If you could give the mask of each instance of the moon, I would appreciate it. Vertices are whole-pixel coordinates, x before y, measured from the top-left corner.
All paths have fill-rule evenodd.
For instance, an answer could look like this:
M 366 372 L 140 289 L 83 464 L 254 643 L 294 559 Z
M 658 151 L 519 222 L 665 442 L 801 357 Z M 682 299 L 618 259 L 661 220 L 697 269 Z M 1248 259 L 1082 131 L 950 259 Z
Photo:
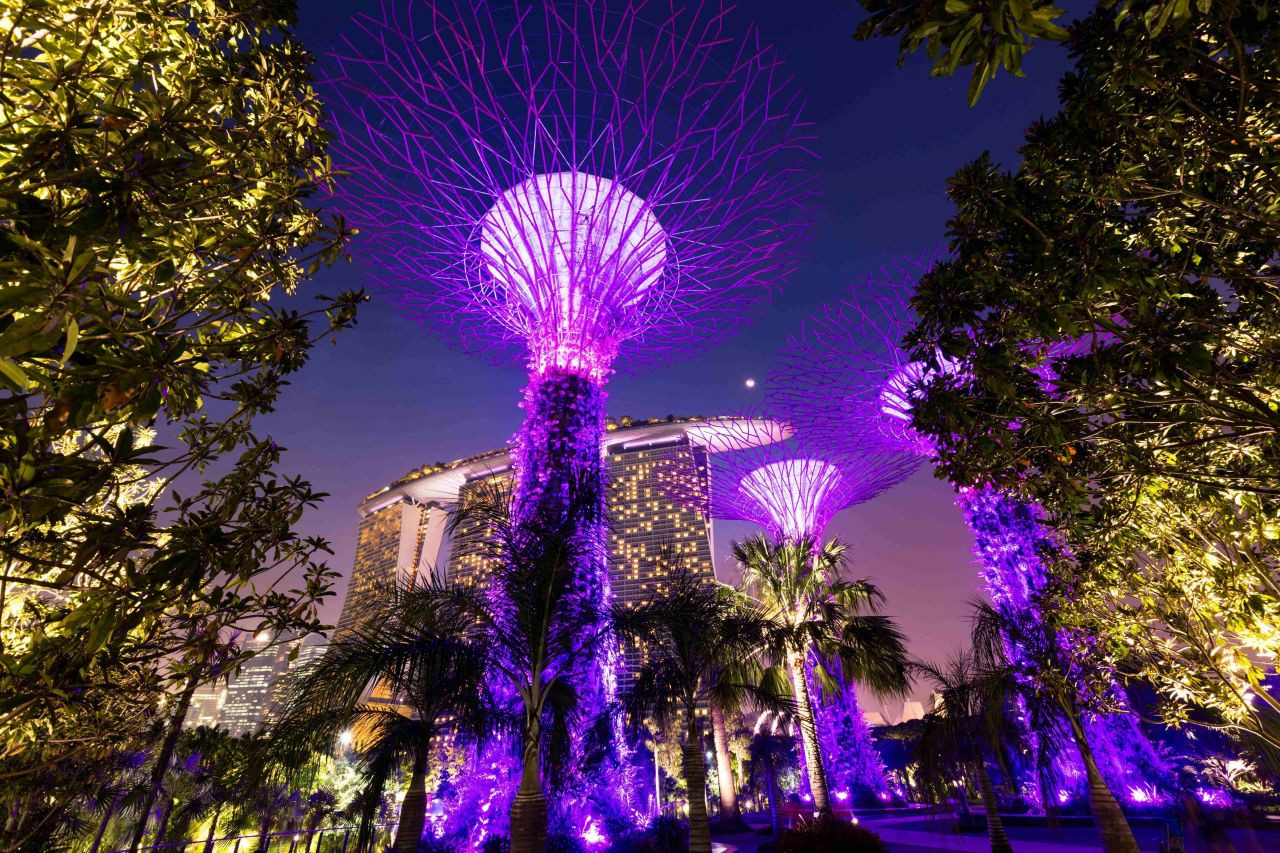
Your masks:
M 744 383 L 746 388 L 750 389 L 755 387 L 756 383 L 755 378 L 747 378 Z

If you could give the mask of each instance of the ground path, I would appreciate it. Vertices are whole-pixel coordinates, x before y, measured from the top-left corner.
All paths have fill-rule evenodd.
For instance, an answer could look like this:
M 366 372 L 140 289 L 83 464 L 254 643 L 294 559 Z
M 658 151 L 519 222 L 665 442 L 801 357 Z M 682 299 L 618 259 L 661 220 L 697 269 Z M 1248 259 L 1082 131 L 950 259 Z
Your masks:
M 861 824 L 878 833 L 892 853 L 919 853 L 942 850 L 987 853 L 991 848 L 985 833 L 959 833 L 954 831 L 954 820 L 950 815 L 898 813 L 890 815 L 862 815 Z M 1065 853 L 1102 850 L 1096 831 L 1092 826 L 1072 826 L 1055 828 L 1010 825 L 1006 829 L 1016 853 Z M 1257 832 L 1230 830 L 1231 848 L 1240 853 L 1262 853 L 1266 851 L 1280 851 L 1280 831 Z M 713 833 L 713 841 L 733 847 L 739 853 L 757 853 L 760 846 L 770 838 L 755 832 L 764 825 L 755 819 L 750 832 L 729 834 Z M 1140 825 L 1134 830 L 1142 853 L 1157 853 L 1165 830 L 1155 825 Z M 1210 849 L 1191 838 L 1188 848 L 1191 852 Z

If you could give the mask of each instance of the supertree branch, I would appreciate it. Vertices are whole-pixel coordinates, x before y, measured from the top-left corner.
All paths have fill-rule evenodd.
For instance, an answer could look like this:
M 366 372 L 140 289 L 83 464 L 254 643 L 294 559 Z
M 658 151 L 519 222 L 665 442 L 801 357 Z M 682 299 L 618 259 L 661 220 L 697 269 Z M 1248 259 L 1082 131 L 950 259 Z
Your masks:
M 798 90 L 754 31 L 736 38 L 728 10 L 715 1 L 683 5 L 671 0 L 617 4 L 521 0 L 498 11 L 483 3 L 444 0 L 430 4 L 384 3 L 379 13 L 358 16 L 327 85 L 338 119 L 333 149 L 336 163 L 350 173 L 340 189 L 352 223 L 360 230 L 374 278 L 409 314 L 453 330 L 464 344 L 520 352 L 535 373 L 554 368 L 603 377 L 623 347 L 641 361 L 727 334 L 787 276 L 809 215 L 808 127 L 801 118 Z
M 712 421 L 693 439 L 704 443 L 710 454 L 710 494 L 696 496 L 711 517 L 752 521 L 764 527 L 775 540 L 818 539 L 833 515 L 841 509 L 865 502 L 909 476 L 919 462 L 911 456 L 889 450 L 860 453 L 835 453 L 824 447 L 808 444 L 789 422 L 754 411 L 743 416 Z
M 912 359 L 902 343 L 915 322 L 908 304 L 919 278 L 931 267 L 938 253 L 929 251 L 885 267 L 879 276 L 870 276 L 862 283 L 851 287 L 848 297 L 823 304 L 804 324 L 800 333 L 790 338 L 770 377 L 771 402 L 802 431 L 810 442 L 837 453 L 852 450 L 896 450 L 927 458 L 935 454 L 931 441 L 912 427 L 912 410 L 927 384 L 937 376 L 937 368 Z

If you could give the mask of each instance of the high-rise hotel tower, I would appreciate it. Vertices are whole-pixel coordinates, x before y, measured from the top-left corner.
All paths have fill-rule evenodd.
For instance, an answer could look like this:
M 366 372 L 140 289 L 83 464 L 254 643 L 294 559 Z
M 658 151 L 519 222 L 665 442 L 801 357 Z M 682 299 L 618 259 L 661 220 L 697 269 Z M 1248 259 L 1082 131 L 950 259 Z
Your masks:
M 727 418 L 671 418 L 641 422 L 622 417 L 621 423 L 610 422 L 604 445 L 609 471 L 610 574 L 615 600 L 629 607 L 660 591 L 675 565 L 696 576 L 715 577 L 711 545 L 711 523 L 692 496 L 708 494 L 708 452 L 735 449 L 726 443 L 752 431 L 727 427 Z M 353 571 L 338 627 L 339 634 L 353 627 L 389 584 L 415 576 L 431 575 L 461 584 L 483 583 L 488 570 L 484 531 L 477 522 L 461 524 L 448 543 L 445 531 L 451 509 L 511 477 L 511 460 L 506 448 L 415 471 L 368 497 L 359 507 L 360 520 Z M 625 649 L 626 679 L 644 659 L 643 649 L 633 646 Z

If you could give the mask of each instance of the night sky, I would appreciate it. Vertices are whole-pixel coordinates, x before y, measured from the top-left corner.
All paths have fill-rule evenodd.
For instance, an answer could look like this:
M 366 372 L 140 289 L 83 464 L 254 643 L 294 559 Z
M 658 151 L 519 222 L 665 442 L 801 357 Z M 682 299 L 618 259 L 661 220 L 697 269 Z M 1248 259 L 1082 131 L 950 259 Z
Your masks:
M 854 42 L 850 36 L 863 14 L 853 2 L 746 0 L 733 14 L 757 24 L 765 39 L 777 47 L 806 94 L 808 118 L 816 124 L 821 206 L 804 259 L 768 314 L 742 334 L 712 350 L 635 375 L 622 371 L 611 379 L 609 413 L 640 417 L 731 413 L 761 399 L 772 356 L 814 307 L 900 256 L 916 254 L 942 240 L 950 208 L 945 196 L 945 181 L 956 169 L 985 150 L 1006 164 L 1015 162 L 1017 145 L 1030 121 L 1054 111 L 1056 83 L 1067 63 L 1062 50 L 1039 46 L 1027 57 L 1025 80 L 1001 74 L 973 110 L 965 106 L 966 77 L 933 80 L 919 57 L 899 71 L 893 41 Z M 303 532 L 330 538 L 336 553 L 330 564 L 345 576 L 324 616 L 336 621 L 353 556 L 357 518 L 355 507 L 364 496 L 423 463 L 455 459 L 502 445 L 519 424 L 518 394 L 525 381 L 521 369 L 490 367 L 483 358 L 455 351 L 377 298 L 363 307 L 358 327 L 318 350 L 261 428 L 289 449 L 284 469 L 303 475 L 331 496 L 302 522 Z M 916 656 L 940 657 L 964 644 L 968 629 L 966 602 L 976 594 L 977 576 L 968 535 L 948 487 L 925 470 L 884 496 L 839 514 L 827 531 L 851 543 L 855 572 L 880 582 Z M 297 29 L 320 62 L 358 4 L 302 0 Z M 323 274 L 312 292 L 331 292 L 364 282 L 359 257 Z M 717 532 L 717 551 L 724 552 L 728 538 L 750 528 L 739 525 Z M 749 376 L 758 380 L 753 391 L 743 385 Z

